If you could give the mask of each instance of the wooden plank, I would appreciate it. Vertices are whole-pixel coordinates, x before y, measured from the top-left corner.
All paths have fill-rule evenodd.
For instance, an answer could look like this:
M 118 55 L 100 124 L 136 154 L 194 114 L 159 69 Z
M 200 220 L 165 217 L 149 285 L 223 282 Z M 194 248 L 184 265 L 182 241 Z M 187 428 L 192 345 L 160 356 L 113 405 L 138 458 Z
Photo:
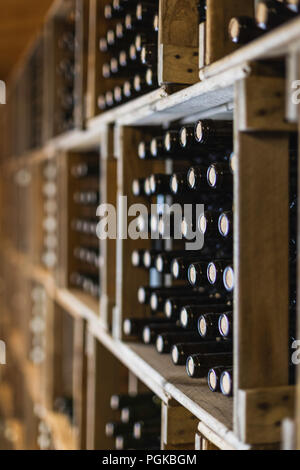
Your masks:
M 239 390 L 238 395 L 240 422 L 240 431 L 243 442 L 254 444 L 264 444 L 280 442 L 281 438 L 281 427 L 283 419 L 294 417 L 295 404 L 296 388 L 291 386 L 282 387 L 262 388 L 247 390 Z
M 239 389 L 250 389 L 260 387 L 283 386 L 288 384 L 288 212 L 289 191 L 288 170 L 288 135 L 284 133 L 250 133 L 240 132 L 238 114 L 237 114 L 235 134 L 235 152 L 237 156 L 237 169 L 234 186 L 235 227 L 234 241 L 235 289 L 234 295 L 235 309 L 234 336 L 235 340 L 234 355 L 235 370 L 234 375 L 235 402 L 234 409 L 234 431 L 241 440 Z M 236 108 L 239 110 L 241 94 L 237 93 Z
M 100 316 L 104 326 L 111 331 L 112 327 L 112 317 L 116 299 L 116 240 L 109 238 L 100 240 L 100 249 L 101 257 L 103 261 L 100 268 L 101 289 L 100 308 Z M 107 126 L 102 133 L 101 138 L 101 174 L 100 181 L 101 203 L 110 204 L 116 207 L 117 183 L 117 161 L 114 155 L 114 144 L 113 142 L 114 134 L 112 126 Z
M 254 16 L 254 0 L 243 0 L 242 2 L 239 0 L 207 0 L 206 19 L 206 65 L 209 65 L 226 56 L 235 50 L 238 46 L 230 41 L 228 31 L 229 22 L 233 16 Z
M 77 318 L 74 323 L 74 343 L 73 350 L 74 348 L 73 361 L 73 393 L 74 401 L 75 421 L 76 431 L 77 447 L 83 451 L 86 447 L 86 429 L 87 407 L 87 399 L 86 395 L 87 387 L 87 368 L 86 347 L 85 340 L 86 342 L 86 322 L 80 318 Z
M 110 396 L 116 393 L 127 393 L 128 389 L 128 372 L 116 358 L 104 347 L 88 333 L 87 343 L 88 365 L 87 414 L 87 450 L 100 450 L 111 449 L 113 446 L 113 439 L 109 438 L 105 435 L 105 424 L 117 417 L 110 408 Z
M 296 125 L 286 121 L 285 111 L 286 95 L 285 91 L 286 83 L 284 78 L 273 76 L 263 76 L 254 73 L 244 80 L 237 82 L 236 91 L 239 97 L 238 106 L 236 112 L 236 118 L 238 119 L 240 131 L 251 131 L 255 130 L 270 131 L 296 131 Z
M 216 433 L 209 428 L 204 422 L 200 422 L 198 426 L 199 434 L 200 432 L 200 437 L 205 438 L 209 443 L 215 447 L 215 450 L 235 450 L 233 446 L 229 444 Z M 246 446 L 245 449 L 247 448 Z
M 173 446 L 191 444 L 194 448 L 195 434 L 197 427 L 197 418 L 182 406 L 171 406 L 162 402 L 162 411 L 161 415 L 162 421 L 161 427 L 162 431 L 161 439 L 163 444 L 169 446 Z
M 158 80 L 160 85 L 169 83 L 190 84 L 194 83 L 198 81 L 198 75 L 197 71 L 198 65 L 198 13 L 196 0 L 185 0 L 185 2 L 178 0 L 160 0 L 159 5 L 159 28 L 158 51 Z

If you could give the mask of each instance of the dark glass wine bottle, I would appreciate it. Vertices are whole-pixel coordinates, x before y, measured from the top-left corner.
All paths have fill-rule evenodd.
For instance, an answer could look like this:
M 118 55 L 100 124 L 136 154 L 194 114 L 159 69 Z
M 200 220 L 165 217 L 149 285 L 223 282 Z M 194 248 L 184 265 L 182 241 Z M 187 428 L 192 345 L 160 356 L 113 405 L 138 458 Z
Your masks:
M 185 365 L 188 357 L 195 354 L 200 354 L 219 353 L 232 352 L 232 342 L 228 341 L 209 341 L 211 342 L 204 341 L 194 343 L 182 343 L 174 344 L 172 348 L 171 353 L 172 360 L 175 365 Z
M 189 356 L 186 363 L 186 368 L 188 375 L 192 378 L 202 378 L 206 377 L 210 369 L 217 366 L 221 365 L 226 366 L 232 366 L 233 357 L 232 353 L 213 353 L 209 354 L 197 354 Z

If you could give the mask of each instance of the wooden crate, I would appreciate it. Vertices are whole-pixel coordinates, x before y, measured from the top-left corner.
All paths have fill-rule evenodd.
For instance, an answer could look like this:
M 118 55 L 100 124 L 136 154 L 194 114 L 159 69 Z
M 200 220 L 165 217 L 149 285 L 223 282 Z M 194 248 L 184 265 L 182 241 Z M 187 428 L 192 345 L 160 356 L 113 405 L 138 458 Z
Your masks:
M 158 51 L 158 78 L 159 86 L 177 85 L 181 86 L 196 83 L 198 79 L 198 13 L 196 0 L 187 0 L 183 3 L 177 0 L 159 0 L 159 28 Z M 98 96 L 120 84 L 120 80 L 115 78 L 107 79 L 101 79 L 101 69 L 107 58 L 107 54 L 99 52 L 99 39 L 106 34 L 109 27 L 103 15 L 103 10 L 106 0 L 90 0 L 89 46 L 88 61 L 87 117 L 92 118 L 100 113 L 97 104 Z M 169 87 L 170 92 L 174 91 Z

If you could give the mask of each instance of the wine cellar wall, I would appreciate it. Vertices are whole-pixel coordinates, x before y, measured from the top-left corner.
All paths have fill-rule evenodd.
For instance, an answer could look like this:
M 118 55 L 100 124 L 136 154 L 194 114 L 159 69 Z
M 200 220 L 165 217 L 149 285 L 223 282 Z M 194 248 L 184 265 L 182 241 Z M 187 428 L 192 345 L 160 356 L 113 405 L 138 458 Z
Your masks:
M 184 0 L 58 0 L 53 3 L 40 34 L 10 79 L 7 105 L 0 107 L 2 137 L 0 147 L 0 299 L 0 338 L 6 342 L 7 366 L 0 366 L 0 448 L 22 449 L 211 450 L 294 449 L 300 446 L 299 370 L 297 356 L 299 338 L 298 275 L 298 198 L 299 108 L 294 98 L 300 78 L 300 2 L 295 0 Z

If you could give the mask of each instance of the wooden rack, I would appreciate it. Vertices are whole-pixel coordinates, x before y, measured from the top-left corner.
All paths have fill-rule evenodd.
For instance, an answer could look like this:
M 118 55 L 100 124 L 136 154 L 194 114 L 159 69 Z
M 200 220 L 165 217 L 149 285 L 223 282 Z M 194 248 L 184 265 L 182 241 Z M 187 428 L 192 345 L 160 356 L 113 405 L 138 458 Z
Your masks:
M 193 31 L 185 43 L 174 34 L 173 14 L 179 3 L 174 0 L 160 0 L 159 75 L 160 88 L 98 116 L 95 107 L 95 69 L 100 59 L 96 51 L 97 34 L 94 13 L 103 2 L 81 0 L 75 3 L 81 14 L 81 22 L 77 26 L 81 41 L 79 56 L 81 74 L 76 85 L 80 99 L 74 114 L 77 128 L 55 137 L 55 132 L 47 126 L 53 122 L 53 98 L 45 97 L 44 143 L 36 149 L 26 146 L 27 134 L 20 134 L 21 124 L 14 121 L 16 106 L 22 102 L 22 92 L 16 91 L 22 81 L 25 61 L 12 82 L 9 105 L 0 109 L 1 129 L 9 137 L 1 142 L 0 202 L 1 208 L 0 295 L 1 299 L 0 338 L 7 342 L 8 367 L 0 366 L 0 409 L 5 423 L 6 435 L 5 442 L 13 448 L 108 449 L 113 445 L 103 432 L 106 421 L 112 417 L 108 404 L 111 394 L 150 389 L 162 400 L 162 449 L 239 450 L 278 448 L 282 445 L 300 448 L 300 387 L 288 386 L 288 192 L 288 132 L 299 130 L 299 109 L 292 103 L 292 80 L 300 80 L 300 18 L 295 19 L 236 51 L 228 44 L 218 44 L 215 29 L 224 28 L 231 14 L 251 14 L 253 2 L 230 2 L 231 8 L 223 19 L 225 4 L 218 11 L 220 0 L 208 0 L 206 58 L 202 64 L 198 82 L 198 60 L 193 66 L 192 80 L 186 79 L 185 67 L 198 48 Z M 169 356 L 159 356 L 150 347 L 123 340 L 122 320 L 131 315 L 137 287 L 143 283 L 143 274 L 132 270 L 129 258 L 132 248 L 138 248 L 140 243 L 129 240 L 100 240 L 99 245 L 102 259 L 100 268 L 101 294 L 99 301 L 71 286 L 69 282 L 70 222 L 68 215 L 71 211 L 69 170 L 71 159 L 82 159 L 87 152 L 99 153 L 101 172 L 99 186 L 102 202 L 116 205 L 118 195 L 130 196 L 131 177 L 145 176 L 161 168 L 161 163 L 137 162 L 136 150 L 139 137 L 151 127 L 173 122 L 188 123 L 202 118 L 231 119 L 234 123 L 234 149 L 237 159 L 234 190 L 235 225 L 234 260 L 236 283 L 234 298 L 234 397 L 229 399 L 210 392 L 203 380 L 190 380 L 183 369 L 172 368 Z M 57 264 L 51 267 L 42 265 L 43 169 L 48 162 L 55 162 L 57 169 Z M 29 324 L 34 307 L 33 294 L 35 288 L 40 289 L 45 326 L 41 360 L 32 358 L 33 340 Z M 73 396 L 75 417 L 72 422 L 55 410 L 55 398 L 62 394 Z M 61 0 L 51 10 L 45 27 L 44 44 L 48 42 L 52 21 L 63 12 Z M 281 424 L 287 417 L 293 421 L 298 443 L 292 443 L 281 431 Z M 287 66 L 284 76 L 275 75 L 265 59 L 284 58 Z M 172 83 L 190 85 L 175 91 L 167 87 L 175 70 L 178 76 Z M 186 4 L 188 11 L 198 3 L 192 0 Z M 11 141 L 20 139 L 22 145 L 12 146 Z M 181 59 L 178 66 L 175 58 L 178 53 Z M 136 310 L 136 317 L 144 313 Z

